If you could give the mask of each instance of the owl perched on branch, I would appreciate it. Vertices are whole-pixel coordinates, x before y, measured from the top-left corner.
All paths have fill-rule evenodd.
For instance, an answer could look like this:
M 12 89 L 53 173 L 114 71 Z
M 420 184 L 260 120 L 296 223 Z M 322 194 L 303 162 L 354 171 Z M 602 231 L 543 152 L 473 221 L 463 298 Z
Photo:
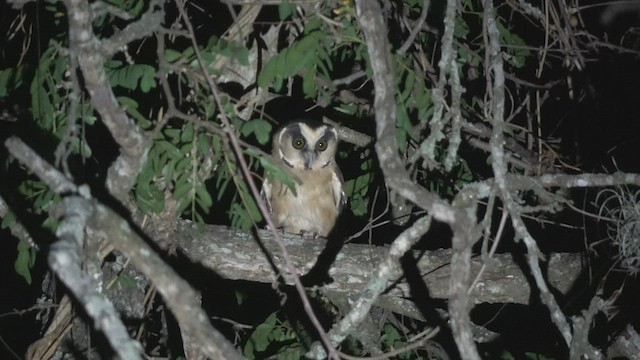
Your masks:
M 331 232 L 342 209 L 346 202 L 343 177 L 335 161 L 338 140 L 337 132 L 332 126 L 309 120 L 302 120 L 289 123 L 276 132 L 272 141 L 272 156 L 289 169 L 295 180 L 295 193 L 286 185 L 276 179 L 265 180 L 262 187 L 261 194 L 271 213 L 275 226 L 287 232 L 299 234 L 312 234 L 325 237 Z

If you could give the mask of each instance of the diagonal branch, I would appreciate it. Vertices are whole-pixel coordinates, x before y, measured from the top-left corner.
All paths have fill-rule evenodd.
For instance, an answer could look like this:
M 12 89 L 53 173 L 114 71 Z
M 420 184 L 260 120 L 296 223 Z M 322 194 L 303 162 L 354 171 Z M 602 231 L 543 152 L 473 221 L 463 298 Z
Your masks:
M 470 281 L 470 259 L 473 240 L 472 230 L 475 226 L 475 214 L 471 214 L 475 208 L 474 204 L 468 204 L 464 194 L 455 209 L 442 199 L 412 181 L 397 152 L 396 127 L 396 109 L 394 79 L 386 27 L 382 16 L 382 12 L 377 1 L 360 0 L 356 2 L 357 16 L 366 40 L 375 86 L 375 108 L 377 141 L 375 147 L 383 174 L 387 185 L 407 199 L 426 210 L 435 218 L 451 225 L 454 232 L 452 264 L 453 265 L 450 285 L 453 295 L 450 304 L 450 311 L 452 315 L 454 335 L 461 353 L 465 358 L 480 359 L 470 331 L 469 309 L 470 303 L 467 291 Z M 457 1 L 452 0 L 447 3 L 447 19 L 453 22 Z M 450 64 L 449 59 L 441 59 L 443 73 Z M 446 25 L 452 36 L 453 24 Z M 451 48 L 447 53 L 451 56 Z M 441 73 L 441 80 L 445 76 Z M 437 132 L 432 130 L 432 135 Z
M 101 330 L 109 342 L 112 348 L 122 359 L 131 360 L 143 359 L 140 354 L 143 350 L 141 345 L 129 336 L 126 328 L 113 304 L 99 290 L 99 286 L 83 268 L 82 252 L 87 235 L 85 231 L 87 219 L 92 216 L 93 210 L 89 202 L 81 197 L 74 197 L 82 201 L 74 201 L 71 196 L 52 208 L 52 215 L 62 218 L 56 233 L 58 240 L 51 246 L 48 258 L 50 267 L 71 292 L 93 321 L 95 327 Z
M 78 58 L 78 63 L 83 75 L 85 85 L 91 97 L 92 104 L 120 148 L 120 154 L 116 160 L 109 169 L 106 184 L 108 189 L 113 196 L 122 202 L 126 202 L 128 193 L 134 185 L 140 171 L 146 160 L 151 143 L 149 137 L 127 115 L 124 108 L 119 105 L 109 83 L 105 68 L 105 58 L 103 51 L 108 54 L 112 53 L 114 49 L 103 48 L 100 41 L 93 31 L 92 23 L 93 19 L 89 2 L 85 0 L 66 0 L 67 16 L 69 23 L 70 45 L 70 55 Z M 156 12 L 155 0 L 150 6 L 150 12 Z M 159 18 L 163 13 L 161 9 L 154 18 Z
M 396 137 L 396 107 L 393 69 L 389 44 L 387 37 L 388 32 L 382 16 L 383 12 L 377 1 L 361 1 L 356 1 L 357 17 L 367 43 L 367 48 L 373 72 L 373 79 L 375 86 L 375 95 L 374 104 L 376 120 L 376 131 L 377 139 L 375 147 L 378 158 L 387 186 L 396 191 L 402 196 L 420 207 L 430 212 L 435 219 L 451 224 L 455 219 L 455 213 L 449 204 L 438 196 L 413 182 L 401 160 L 397 152 L 398 148 Z
M 374 275 L 363 289 L 358 298 L 353 304 L 350 311 L 337 323 L 333 326 L 328 335 L 334 345 L 338 345 L 349 335 L 356 330 L 369 313 L 373 304 L 387 287 L 390 281 L 399 276 L 402 272 L 400 262 L 400 258 L 411 249 L 412 246 L 429 230 L 431 223 L 431 216 L 425 216 L 415 222 L 413 226 L 401 233 L 393 242 L 384 260 L 380 262 L 377 268 L 373 273 Z M 322 356 L 321 348 L 317 347 L 314 349 L 312 348 L 308 356 L 313 355 L 314 359 Z
M 209 323 L 207 315 L 199 305 L 197 292 L 169 266 L 160 257 L 129 225 L 127 221 L 92 198 L 85 186 L 76 187 L 57 170 L 41 158 L 17 138 L 11 138 L 6 141 L 6 145 L 10 152 L 27 166 L 60 195 L 68 195 L 59 206 L 54 207 L 54 216 L 63 219 L 56 233 L 60 240 L 52 246 L 49 258 L 50 266 L 73 293 L 83 306 L 98 328 L 102 329 L 115 351 L 124 359 L 139 359 L 140 348 L 136 341 L 131 340 L 113 305 L 95 288 L 99 286 L 80 268 L 80 253 L 85 245 L 85 234 L 91 232 L 94 241 L 98 239 L 108 239 L 112 245 L 130 259 L 134 266 L 155 284 L 161 294 L 182 328 L 187 330 L 199 340 L 204 353 L 212 359 L 241 359 L 240 355 L 229 341 Z

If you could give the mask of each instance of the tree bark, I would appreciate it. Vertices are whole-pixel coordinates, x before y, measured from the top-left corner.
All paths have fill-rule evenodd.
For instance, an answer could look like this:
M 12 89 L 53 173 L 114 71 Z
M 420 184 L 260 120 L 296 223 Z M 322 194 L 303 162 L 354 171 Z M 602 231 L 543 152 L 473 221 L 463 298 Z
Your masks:
M 270 232 L 265 230 L 255 232 L 261 240 L 257 241 L 254 234 L 222 226 L 210 225 L 197 225 L 188 221 L 181 221 L 173 238 L 179 252 L 191 260 L 215 272 L 224 278 L 232 280 L 245 280 L 270 283 L 278 277 L 265 252 L 269 254 L 277 269 L 285 269 L 282 258 Z M 388 247 L 353 244 L 346 244 L 341 248 L 328 268 L 329 275 L 333 281 L 322 287 L 326 291 L 347 296 L 357 296 L 368 281 L 378 263 L 385 258 Z M 531 296 L 530 284 L 522 269 L 509 254 L 497 254 L 476 284 L 471 296 L 475 303 L 511 303 L 528 304 Z M 425 282 L 432 298 L 448 299 L 451 249 L 441 249 L 434 251 L 412 251 L 407 263 L 415 263 L 415 268 Z M 580 255 L 571 253 L 548 253 L 548 281 L 558 292 L 565 294 L 569 291 L 582 270 Z M 308 274 L 327 247 L 327 241 L 321 238 L 313 239 L 285 233 L 283 239 L 300 275 Z M 376 304 L 417 319 L 421 316 L 412 299 L 411 286 L 403 276 L 383 294 Z M 472 258 L 471 271 L 474 277 L 478 273 L 483 261 L 477 256 Z M 285 282 L 291 278 L 284 275 Z

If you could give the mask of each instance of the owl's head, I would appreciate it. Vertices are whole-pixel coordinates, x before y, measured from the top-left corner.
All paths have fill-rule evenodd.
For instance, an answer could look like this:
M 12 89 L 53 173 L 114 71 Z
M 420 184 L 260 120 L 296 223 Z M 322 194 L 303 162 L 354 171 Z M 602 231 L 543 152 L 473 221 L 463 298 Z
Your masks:
M 273 155 L 279 157 L 287 166 L 297 169 L 315 170 L 326 167 L 333 162 L 337 148 L 338 139 L 336 130 L 332 126 L 319 122 L 308 120 L 301 120 L 289 123 L 280 129 L 275 135 L 273 141 Z

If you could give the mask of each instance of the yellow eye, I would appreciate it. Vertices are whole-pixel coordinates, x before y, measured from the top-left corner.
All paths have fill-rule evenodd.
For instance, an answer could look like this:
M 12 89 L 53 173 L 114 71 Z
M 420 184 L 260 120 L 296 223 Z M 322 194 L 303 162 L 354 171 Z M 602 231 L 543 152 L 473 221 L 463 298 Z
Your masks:
M 292 142 L 292 146 L 296 149 L 302 149 L 305 145 L 305 141 L 303 138 L 299 137 L 295 138 L 294 138 Z
M 316 145 L 316 149 L 321 152 L 327 149 L 327 141 L 323 139 L 323 140 L 318 141 Z

